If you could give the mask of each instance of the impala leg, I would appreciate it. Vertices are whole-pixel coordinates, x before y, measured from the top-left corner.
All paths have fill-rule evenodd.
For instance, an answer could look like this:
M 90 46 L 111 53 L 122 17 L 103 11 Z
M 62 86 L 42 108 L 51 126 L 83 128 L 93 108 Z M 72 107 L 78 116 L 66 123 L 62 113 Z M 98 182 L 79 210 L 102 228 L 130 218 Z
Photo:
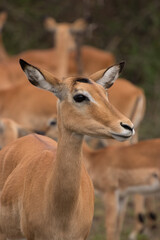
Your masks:
M 145 232 L 145 233 L 148 237 L 152 238 L 154 237 L 152 236 L 157 234 L 157 217 L 156 210 L 155 197 L 153 194 L 152 196 L 148 196 L 145 198 L 146 208 L 146 224 L 147 228 Z
M 147 227 L 148 227 L 152 230 L 153 230 L 157 227 L 156 224 L 157 216 L 156 211 L 155 196 L 147 196 L 146 199 L 146 209 L 147 223 Z
M 6 236 L 5 235 L 0 233 L 0 240 L 7 240 Z
M 128 201 L 128 197 L 119 197 L 119 214 L 118 219 L 117 234 L 117 239 L 121 238 L 120 237 L 120 236 L 122 229 L 123 225 L 126 212 L 126 209 Z
M 135 224 L 134 229 L 131 233 L 129 237 L 130 240 L 134 240 L 136 239 L 138 234 L 143 232 L 145 227 L 145 199 L 143 195 L 136 194 L 134 197 L 134 204 L 135 216 L 136 216 L 135 220 Z
M 118 240 L 117 236 L 117 232 L 118 214 L 118 205 L 117 196 L 115 191 L 109 191 L 104 195 L 104 199 L 106 210 L 106 226 L 107 236 L 107 240 Z

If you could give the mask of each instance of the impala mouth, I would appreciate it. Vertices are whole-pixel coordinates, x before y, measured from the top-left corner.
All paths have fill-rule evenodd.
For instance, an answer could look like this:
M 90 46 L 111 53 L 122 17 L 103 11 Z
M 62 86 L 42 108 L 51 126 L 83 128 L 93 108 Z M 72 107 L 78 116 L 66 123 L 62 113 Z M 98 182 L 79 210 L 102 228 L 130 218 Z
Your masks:
M 126 135 L 113 133 L 114 132 L 111 133 L 112 137 L 119 141 L 124 141 L 128 139 L 133 136 L 135 132 L 134 133 L 134 129 L 131 133 L 130 131 L 130 134 Z

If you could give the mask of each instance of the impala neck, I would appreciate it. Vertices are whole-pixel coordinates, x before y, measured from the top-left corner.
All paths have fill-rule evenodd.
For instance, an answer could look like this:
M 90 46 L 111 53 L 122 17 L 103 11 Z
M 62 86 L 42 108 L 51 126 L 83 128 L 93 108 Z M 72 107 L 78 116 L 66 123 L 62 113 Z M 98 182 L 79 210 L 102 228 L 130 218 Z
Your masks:
M 57 75 L 59 78 L 63 78 L 67 76 L 68 70 L 68 64 L 69 52 L 69 48 L 68 44 L 69 44 L 68 36 L 68 32 L 64 31 L 63 33 L 63 31 L 58 34 L 57 33 L 56 40 L 56 53 L 57 69 Z
M 0 61 L 6 60 L 8 56 L 7 55 L 6 51 L 3 44 L 2 36 L 0 33 Z
M 62 216 L 63 220 L 67 217 L 67 219 L 74 210 L 77 205 L 79 199 L 81 174 L 82 160 L 82 148 L 83 136 L 70 131 L 65 128 L 62 123 L 58 115 L 58 123 L 59 133 L 57 151 L 56 160 L 53 179 L 53 202 L 55 203 L 57 212 L 55 213 L 58 217 Z
M 84 141 L 83 143 L 83 152 L 85 160 L 85 165 L 86 167 L 88 172 L 90 173 L 90 170 L 91 172 L 94 165 L 94 161 L 93 158 L 94 154 L 95 156 L 96 150 L 91 149 Z

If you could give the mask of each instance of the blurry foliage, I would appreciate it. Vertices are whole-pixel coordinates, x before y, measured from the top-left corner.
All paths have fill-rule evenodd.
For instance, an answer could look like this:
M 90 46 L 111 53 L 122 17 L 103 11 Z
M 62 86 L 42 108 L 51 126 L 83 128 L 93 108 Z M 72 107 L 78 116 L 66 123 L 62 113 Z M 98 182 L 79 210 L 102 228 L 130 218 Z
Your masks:
M 53 37 L 43 29 L 43 20 L 45 16 L 52 16 L 59 22 L 64 21 L 71 22 L 80 17 L 90 16 L 97 27 L 91 38 L 85 39 L 85 43 L 113 52 L 118 60 L 126 59 L 126 67 L 123 76 L 136 84 L 142 86 L 145 90 L 146 95 L 149 100 L 148 102 L 146 118 L 141 129 L 141 134 L 143 138 L 160 137 L 160 131 L 158 125 L 160 118 L 160 82 L 159 78 L 160 72 L 160 0 L 136 0 L 132 1 L 124 0 L 85 0 L 81 1 L 75 0 L 27 0 L 1 0 L 0 7 L 8 11 L 8 20 L 4 29 L 4 40 L 6 48 L 11 55 L 27 49 L 42 48 L 47 48 L 53 46 Z M 158 126 L 153 128 L 150 126 Z

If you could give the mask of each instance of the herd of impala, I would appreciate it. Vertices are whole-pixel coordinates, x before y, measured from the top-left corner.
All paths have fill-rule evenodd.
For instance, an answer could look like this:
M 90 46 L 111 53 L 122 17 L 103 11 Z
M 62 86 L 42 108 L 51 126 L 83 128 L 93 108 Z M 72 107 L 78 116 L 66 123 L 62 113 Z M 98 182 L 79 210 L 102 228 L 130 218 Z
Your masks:
M 128 238 L 132 240 L 137 239 L 137 233 L 144 231 L 146 217 L 150 222 L 150 227 L 155 227 L 155 217 L 152 206 L 145 209 L 144 201 L 152 202 L 153 198 L 148 199 L 144 194 L 153 194 L 160 191 L 160 139 L 155 139 L 138 142 L 138 129 L 144 116 L 146 102 L 143 90 L 124 79 L 120 78 L 116 81 L 124 66 L 124 62 L 115 65 L 115 59 L 112 54 L 90 46 L 80 46 L 80 53 L 77 46 L 77 38 L 87 31 L 87 23 L 80 18 L 73 23 L 58 23 L 52 18 L 45 19 L 44 25 L 47 30 L 55 33 L 55 47 L 50 49 L 26 51 L 14 56 L 9 56 L 4 48 L 2 38 L 2 30 L 7 17 L 6 12 L 0 12 L 0 19 L 0 149 L 0 240 L 15 239 L 42 240 L 82 240 L 86 239 L 89 233 L 94 212 L 94 188 L 100 192 L 103 197 L 106 210 L 105 220 L 107 240 L 119 240 L 125 214 L 127 200 L 129 195 L 134 195 L 135 212 L 136 212 L 135 228 Z M 78 63 L 81 64 L 82 73 L 80 76 Z M 100 145 L 104 146 L 100 149 L 95 149 Z M 126 141 L 119 144 L 118 141 Z M 85 135 L 89 136 L 84 140 Z

